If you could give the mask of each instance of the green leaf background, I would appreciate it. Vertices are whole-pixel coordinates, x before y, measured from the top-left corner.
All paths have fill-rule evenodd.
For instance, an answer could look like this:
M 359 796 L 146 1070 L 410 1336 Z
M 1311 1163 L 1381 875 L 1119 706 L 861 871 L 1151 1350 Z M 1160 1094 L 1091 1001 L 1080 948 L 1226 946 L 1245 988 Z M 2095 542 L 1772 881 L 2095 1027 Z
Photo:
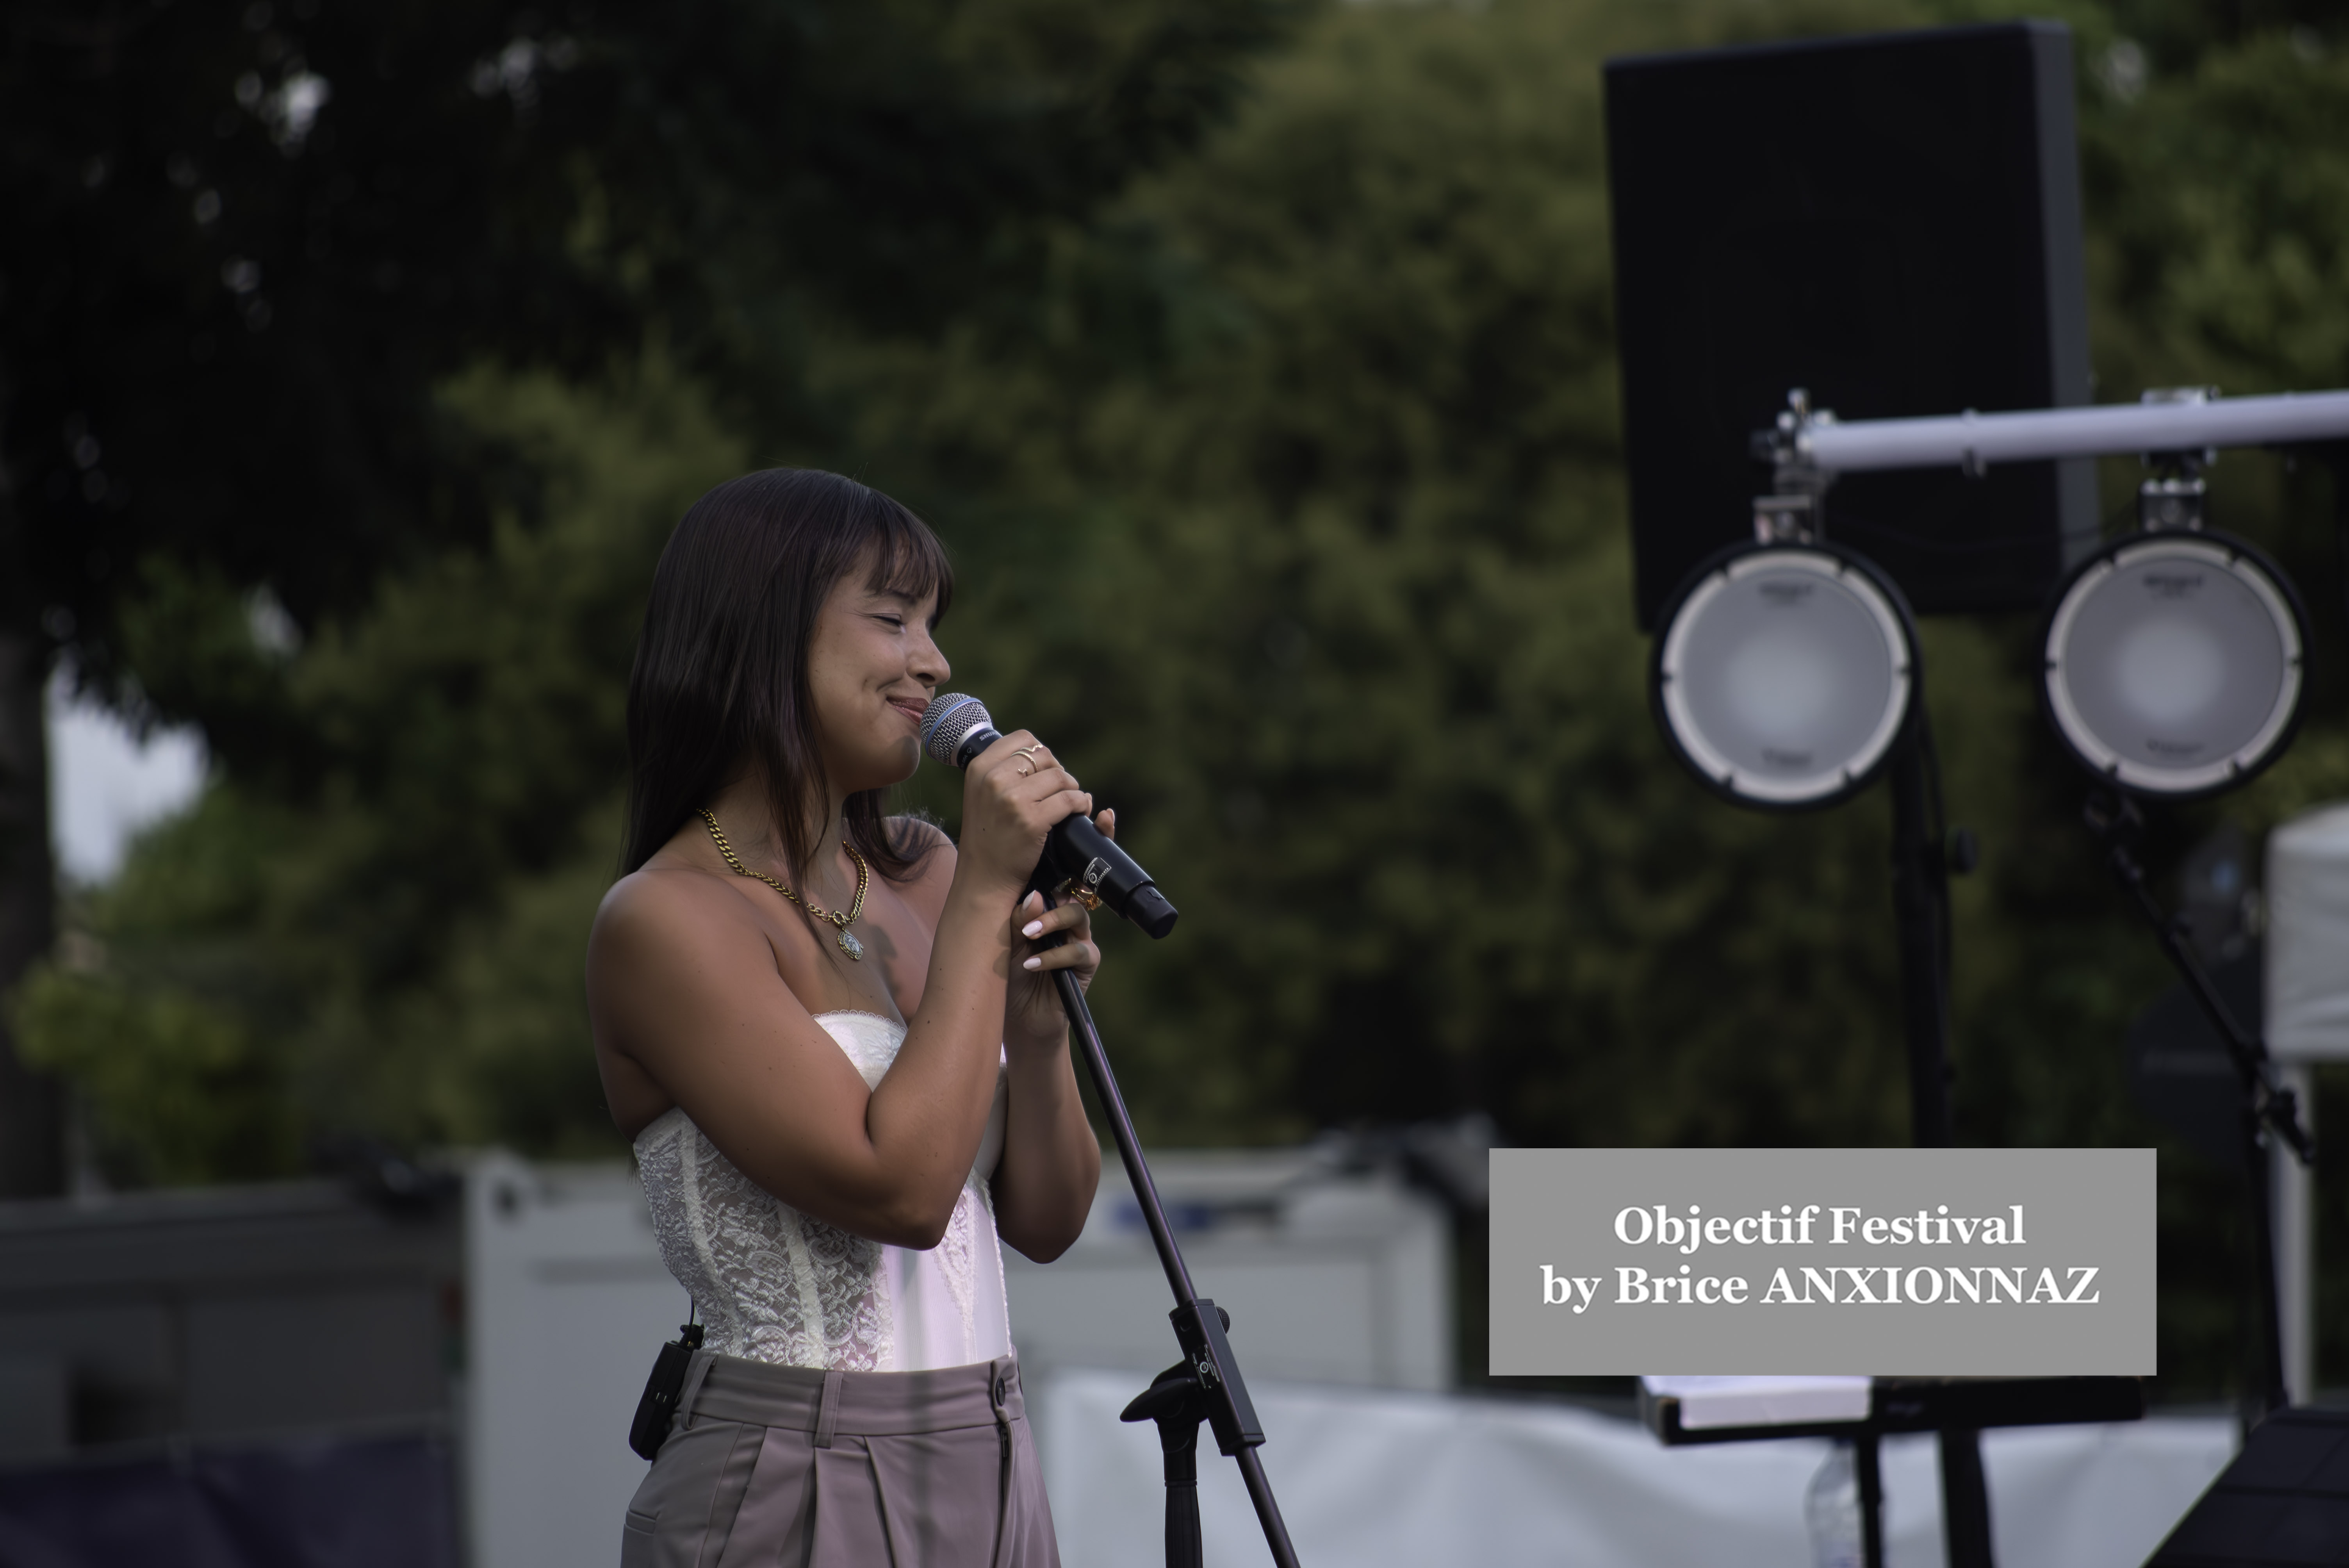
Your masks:
M 1248 32 L 1212 135 L 1133 160 L 1105 206 L 1023 223 L 1024 283 L 984 289 L 947 261 L 936 299 L 828 313 L 767 294 L 746 262 L 729 305 L 750 349 L 720 371 L 671 354 L 660 331 L 603 373 L 468 371 L 440 394 L 494 501 L 488 535 L 398 569 L 284 655 L 255 646 L 238 591 L 157 558 L 121 621 L 124 657 L 150 702 L 241 738 L 196 807 L 146 833 L 114 882 L 70 892 L 67 937 L 15 1000 L 26 1050 L 72 1081 L 102 1164 L 120 1182 L 246 1180 L 298 1170 L 322 1139 L 360 1133 L 412 1148 L 501 1142 L 540 1156 L 619 1155 L 589 1059 L 579 975 L 585 929 L 616 860 L 622 692 L 648 569 L 675 518 L 711 482 L 776 461 L 841 468 L 897 494 L 936 522 L 957 557 L 962 588 L 942 634 L 955 680 L 1072 757 L 1185 913 L 1164 944 L 1113 931 L 1097 1008 L 1146 1138 L 1159 1145 L 1269 1141 L 1483 1109 L 1523 1144 L 1889 1144 L 1907 1141 L 1883 799 L 1791 820 L 1734 811 L 1682 776 L 1652 732 L 1630 605 L 1598 67 L 1612 53 L 2013 15 L 2005 6 L 1870 0 L 1500 0 L 1309 9 L 1286 35 Z M 2242 393 L 2349 385 L 2349 32 L 2330 7 L 2078 0 L 2051 8 L 2075 27 L 2099 399 L 2194 382 Z M 1956 885 L 1955 1054 L 1961 1142 L 2162 1145 L 2162 1397 L 2209 1398 L 2238 1385 L 2244 1244 L 2230 1183 L 2138 1115 L 2122 1082 L 2121 1031 L 2168 980 L 2076 825 L 2082 784 L 2040 724 L 2024 623 L 1977 617 L 1926 625 L 1927 688 L 1953 818 L 1981 834 L 1982 867 Z M 2216 516 L 2279 555 L 2310 598 L 2315 638 L 2308 724 L 2292 754 L 2253 789 L 2156 824 L 2163 865 L 2228 820 L 2255 838 L 2298 810 L 2349 794 L 2349 686 L 2332 478 L 2320 467 L 2230 453 L 2213 472 Z M 1085 23 L 1031 5 L 942 57 L 1090 81 Z M 2349 1194 L 2331 1157 L 2321 1167 L 2327 1301 L 2349 1285 Z M 1140 4 L 1102 10 L 1130 55 L 1161 13 Z M 925 771 L 906 799 L 955 821 L 956 781 Z M 2349 1318 L 2331 1315 L 2320 1368 L 2349 1367 Z M 2104 500 L 2125 517 L 2134 467 L 2110 464 Z M 2328 1072 L 2321 1124 L 2349 1116 Z M 1470 1292 L 1463 1372 L 1481 1364 Z

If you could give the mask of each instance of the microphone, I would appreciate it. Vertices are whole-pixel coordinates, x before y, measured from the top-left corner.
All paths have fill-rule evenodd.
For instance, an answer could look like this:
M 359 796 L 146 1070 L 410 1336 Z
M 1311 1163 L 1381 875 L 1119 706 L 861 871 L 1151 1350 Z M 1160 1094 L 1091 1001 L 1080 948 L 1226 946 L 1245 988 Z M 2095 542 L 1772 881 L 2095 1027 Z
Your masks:
M 1092 908 L 1103 903 L 1156 940 L 1168 934 L 1179 915 L 1149 874 L 1086 816 L 1076 813 L 1055 826 L 1048 834 L 1044 851 L 1028 887 L 1054 898 L 1073 898 Z M 944 692 L 931 700 L 920 722 L 919 736 L 925 755 L 946 766 L 959 769 L 1001 737 L 984 705 L 968 695 Z

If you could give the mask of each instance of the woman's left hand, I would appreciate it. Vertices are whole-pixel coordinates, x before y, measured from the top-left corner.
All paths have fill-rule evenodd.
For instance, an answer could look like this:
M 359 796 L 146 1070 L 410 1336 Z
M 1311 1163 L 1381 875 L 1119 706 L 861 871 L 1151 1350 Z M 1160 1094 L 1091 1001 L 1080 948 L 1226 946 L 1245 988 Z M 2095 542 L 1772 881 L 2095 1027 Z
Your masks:
M 1007 988 L 1006 1024 L 1007 1045 L 1015 1037 L 1033 1043 L 1059 1042 L 1066 1024 L 1052 972 L 1064 969 L 1074 972 L 1081 989 L 1087 989 L 1100 965 L 1101 953 L 1092 940 L 1089 911 L 1072 900 L 1048 910 L 1040 894 L 1030 893 L 1014 911 L 1013 973 Z M 1105 837 L 1115 838 L 1115 813 L 1104 809 L 1094 820 Z M 1066 938 L 1059 946 L 1044 946 L 1056 933 Z

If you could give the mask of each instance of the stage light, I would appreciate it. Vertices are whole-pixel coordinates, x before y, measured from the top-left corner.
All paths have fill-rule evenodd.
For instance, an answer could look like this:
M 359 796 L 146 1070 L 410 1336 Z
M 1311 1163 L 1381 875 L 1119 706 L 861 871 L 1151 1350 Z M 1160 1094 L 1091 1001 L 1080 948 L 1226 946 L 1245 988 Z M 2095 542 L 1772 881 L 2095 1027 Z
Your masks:
M 2296 726 L 2302 696 L 2305 621 L 2289 581 L 2251 546 L 2217 532 L 2139 532 L 2106 547 L 2083 562 L 2064 586 L 2045 626 L 2044 696 L 2052 724 L 2081 762 L 2123 789 L 2147 796 L 2186 799 L 2214 793 L 2248 780 L 2284 749 Z
M 1787 810 L 1831 805 L 1864 788 L 1882 767 L 1909 710 L 1919 662 L 1911 617 L 1898 589 L 1863 559 L 1827 543 L 1751 543 L 1723 552 L 1699 566 L 1667 605 L 1651 669 L 1651 692 L 1661 727 L 1677 755 L 1707 786 L 1744 805 Z

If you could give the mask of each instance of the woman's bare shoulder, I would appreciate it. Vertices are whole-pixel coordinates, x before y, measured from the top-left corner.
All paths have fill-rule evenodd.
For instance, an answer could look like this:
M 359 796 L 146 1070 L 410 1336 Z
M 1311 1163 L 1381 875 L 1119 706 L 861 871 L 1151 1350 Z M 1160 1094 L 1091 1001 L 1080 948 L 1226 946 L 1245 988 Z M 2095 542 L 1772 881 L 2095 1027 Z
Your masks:
M 585 985 L 596 1049 L 631 1059 L 658 1078 L 672 1067 L 679 1045 L 716 1037 L 734 1025 L 748 997 L 763 997 L 761 1007 L 784 1006 L 796 999 L 781 973 L 771 939 L 743 899 L 717 876 L 689 865 L 662 862 L 658 859 L 619 881 L 606 892 L 589 934 Z M 677 1085 L 662 1078 L 669 1094 L 683 1101 Z
M 909 878 L 899 885 L 900 895 L 909 903 L 926 912 L 934 926 L 953 880 L 957 859 L 956 845 L 941 827 L 923 817 L 903 816 L 888 819 L 886 825 L 893 842 L 908 854 L 918 857 Z
M 590 933 L 588 960 L 591 985 L 598 968 L 630 967 L 647 959 L 659 960 L 683 951 L 707 952 L 712 947 L 764 946 L 766 942 L 737 896 L 719 879 L 701 869 L 656 859 L 615 882 L 603 898 Z

